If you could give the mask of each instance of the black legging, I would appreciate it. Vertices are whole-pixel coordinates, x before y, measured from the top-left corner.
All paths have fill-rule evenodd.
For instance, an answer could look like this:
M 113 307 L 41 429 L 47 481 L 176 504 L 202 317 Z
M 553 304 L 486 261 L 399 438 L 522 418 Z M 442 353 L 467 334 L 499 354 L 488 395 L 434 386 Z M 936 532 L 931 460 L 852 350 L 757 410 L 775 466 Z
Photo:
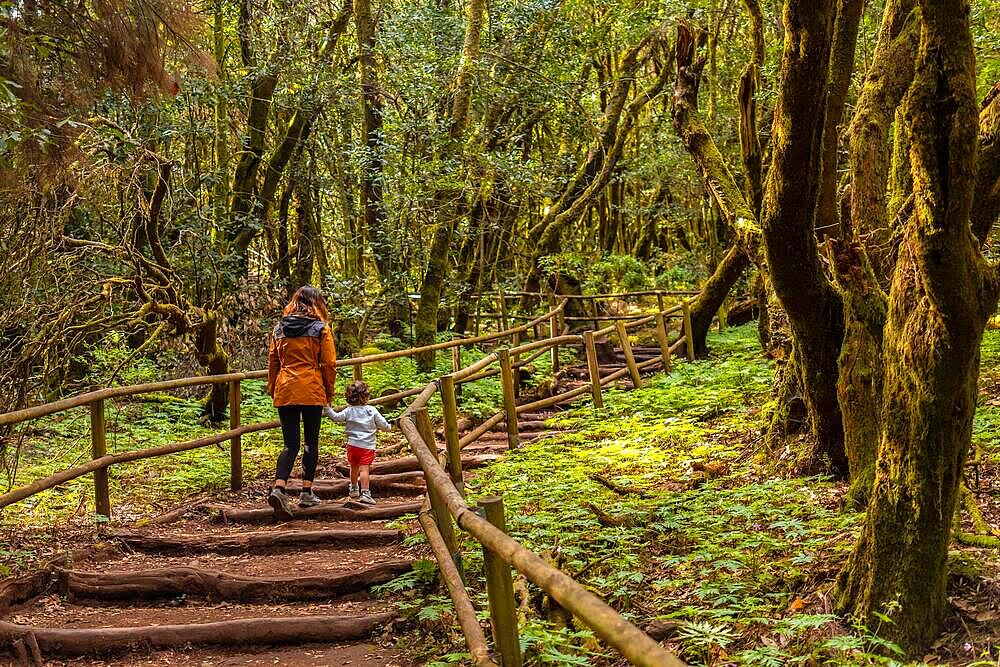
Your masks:
M 289 405 L 277 407 L 284 443 L 284 448 L 278 458 L 277 464 L 276 479 L 288 481 L 300 447 L 300 414 L 303 426 L 305 445 L 303 456 L 303 480 L 311 482 L 314 478 L 318 462 L 319 435 L 322 416 L 322 406 Z

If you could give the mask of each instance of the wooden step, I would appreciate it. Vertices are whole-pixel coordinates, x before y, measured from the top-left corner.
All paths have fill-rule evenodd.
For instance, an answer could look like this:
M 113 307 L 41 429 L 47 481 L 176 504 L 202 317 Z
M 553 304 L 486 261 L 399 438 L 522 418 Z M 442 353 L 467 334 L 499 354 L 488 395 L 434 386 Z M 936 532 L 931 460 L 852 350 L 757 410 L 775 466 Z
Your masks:
M 59 575 L 61 591 L 75 601 L 101 601 L 126 600 L 133 604 L 140 600 L 181 596 L 243 602 L 273 600 L 297 601 L 326 599 L 367 590 L 373 586 L 384 583 L 409 571 L 412 567 L 411 561 L 386 561 L 362 570 L 337 574 L 321 574 L 263 577 L 247 576 L 219 570 L 193 566 L 178 566 L 138 570 L 108 570 L 96 572 L 76 570 L 62 570 Z
M 80 656 L 124 651 L 138 647 L 181 647 L 191 645 L 236 646 L 275 644 L 354 641 L 368 638 L 380 627 L 392 621 L 397 615 L 393 611 L 362 616 L 287 616 L 246 618 L 200 623 L 119 627 L 59 628 L 0 622 L 0 642 L 7 645 L 17 642 L 36 642 L 42 656 Z
M 327 548 L 358 545 L 387 544 L 401 541 L 404 536 L 401 531 L 381 529 L 327 529 L 323 530 L 302 530 L 260 531 L 222 535 L 146 534 L 128 531 L 111 531 L 106 537 L 120 542 L 133 549 L 149 552 L 166 553 L 182 551 L 188 553 L 245 553 L 249 551 L 292 550 L 306 546 Z
M 398 518 L 408 514 L 414 514 L 420 510 L 420 502 L 378 504 L 371 506 L 349 501 L 344 503 L 322 503 L 316 506 L 300 509 L 293 506 L 293 520 L 369 521 L 378 521 Z M 275 516 L 273 508 L 267 507 L 243 508 L 216 505 L 206 506 L 219 512 L 219 518 L 228 523 L 249 524 L 281 521 Z

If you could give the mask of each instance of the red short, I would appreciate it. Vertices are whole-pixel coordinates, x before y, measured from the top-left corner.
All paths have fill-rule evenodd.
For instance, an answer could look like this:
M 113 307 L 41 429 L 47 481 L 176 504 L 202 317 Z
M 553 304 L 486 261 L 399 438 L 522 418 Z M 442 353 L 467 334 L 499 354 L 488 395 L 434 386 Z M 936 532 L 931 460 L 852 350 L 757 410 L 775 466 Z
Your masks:
M 375 450 L 358 447 L 348 444 L 347 447 L 347 459 L 349 464 L 361 466 L 366 465 L 371 465 L 374 460 L 376 451 Z

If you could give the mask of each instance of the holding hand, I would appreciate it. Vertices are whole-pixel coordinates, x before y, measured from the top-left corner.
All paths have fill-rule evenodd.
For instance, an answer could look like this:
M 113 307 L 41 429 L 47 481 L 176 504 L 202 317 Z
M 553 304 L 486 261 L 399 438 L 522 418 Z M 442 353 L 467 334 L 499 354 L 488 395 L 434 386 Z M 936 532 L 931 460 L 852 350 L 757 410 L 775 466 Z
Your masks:
M 334 419 L 336 414 L 331 406 L 325 406 L 323 409 L 323 416 L 330 419 Z

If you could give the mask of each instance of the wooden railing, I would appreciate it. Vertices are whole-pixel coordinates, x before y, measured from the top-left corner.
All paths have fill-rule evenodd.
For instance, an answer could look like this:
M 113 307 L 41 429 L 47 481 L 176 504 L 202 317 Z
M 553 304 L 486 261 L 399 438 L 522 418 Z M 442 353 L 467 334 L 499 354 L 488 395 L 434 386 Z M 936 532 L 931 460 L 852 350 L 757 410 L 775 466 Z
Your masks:
M 603 407 L 602 388 L 628 374 L 634 386 L 642 386 L 642 371 L 657 366 L 669 371 L 673 354 L 684 346 L 692 357 L 689 308 L 686 303 L 638 318 L 616 319 L 610 326 L 577 334 L 565 333 L 561 307 L 552 313 L 549 338 L 498 349 L 471 365 L 444 376 L 426 386 L 400 417 L 399 424 L 423 471 L 429 490 L 419 518 L 448 588 L 473 659 L 479 667 L 495 667 L 461 576 L 461 557 L 455 532 L 455 524 L 473 536 L 483 546 L 487 588 L 494 642 L 505 667 L 518 667 L 522 664 L 510 567 L 517 570 L 590 628 L 636 666 L 665 667 L 685 664 L 572 578 L 550 565 L 506 534 L 502 497 L 479 498 L 477 511 L 466 503 L 461 457 L 462 450 L 502 421 L 506 424 L 508 448 L 519 447 L 517 414 L 534 411 L 590 393 L 596 407 Z M 586 354 L 589 384 L 540 400 L 518 403 L 515 370 L 522 355 L 551 353 L 556 365 L 560 346 L 581 344 Z M 495 372 L 500 374 L 503 390 L 503 408 L 461 438 L 458 433 L 456 386 Z M 625 367 L 601 378 L 594 338 L 615 333 L 626 361 Z M 637 364 L 629 340 L 629 330 L 654 323 L 661 355 Z M 444 415 L 444 452 L 438 452 L 426 404 L 439 393 Z M 684 333 L 673 345 L 669 344 L 667 322 L 672 316 L 682 318 Z
M 647 290 L 627 292 L 592 294 L 573 294 L 555 295 L 551 293 L 497 290 L 490 292 L 474 293 L 467 297 L 475 302 L 474 312 L 470 313 L 474 334 L 479 335 L 484 321 L 494 321 L 498 330 L 506 330 L 510 322 L 532 319 L 529 315 L 511 313 L 508 301 L 517 301 L 524 297 L 536 298 L 543 302 L 548 298 L 550 307 L 560 300 L 582 301 L 592 315 L 587 317 L 564 317 L 566 322 L 591 322 L 594 328 L 598 328 L 599 322 L 620 319 L 638 318 L 642 315 L 629 315 L 621 316 L 600 314 L 598 301 L 620 301 L 648 297 L 656 297 L 657 311 L 664 312 L 667 308 L 666 299 L 679 297 L 688 298 L 696 295 L 700 292 L 685 290 Z M 497 310 L 484 312 L 482 308 L 484 300 L 493 304 Z
M 689 302 L 644 316 L 615 318 L 611 325 L 571 334 L 564 312 L 568 297 L 562 298 L 548 312 L 524 323 L 495 333 L 454 340 L 423 347 L 338 360 L 337 367 L 353 367 L 355 378 L 362 378 L 364 365 L 415 355 L 421 352 L 452 349 L 452 371 L 423 387 L 411 388 L 372 400 L 372 404 L 386 403 L 417 396 L 399 418 L 399 426 L 425 474 L 428 492 L 419 518 L 453 601 L 472 656 L 479 667 L 496 667 L 464 584 L 455 525 L 470 533 L 483 546 L 494 643 L 502 657 L 503 667 L 519 667 L 521 662 L 510 567 L 519 571 L 634 664 L 644 667 L 668 667 L 685 664 L 587 589 L 506 535 L 502 498 L 480 498 L 478 511 L 466 503 L 460 452 L 499 423 L 506 422 L 508 448 L 519 447 L 517 416 L 590 394 L 595 407 L 603 407 L 602 388 L 628 375 L 635 387 L 642 386 L 642 371 L 658 367 L 669 372 L 672 356 L 683 348 L 693 360 Z M 80 407 L 89 407 L 92 460 L 0 494 L 0 509 L 76 478 L 93 473 L 96 512 L 111 518 L 109 471 L 111 466 L 195 449 L 229 441 L 232 490 L 242 488 L 242 435 L 280 427 L 276 420 L 241 426 L 241 382 L 267 377 L 262 371 L 186 378 L 133 386 L 107 388 L 0 415 L 0 427 L 21 423 Z M 230 430 L 189 441 L 112 454 L 106 452 L 105 400 L 194 386 L 230 384 Z M 589 381 L 585 386 L 531 402 L 518 402 L 517 369 L 549 352 L 554 373 L 559 369 L 560 347 L 582 347 L 587 363 Z M 499 374 L 503 390 L 503 408 L 463 436 L 458 435 L 458 386 Z M 612 334 L 616 337 L 625 357 L 625 367 L 600 377 L 595 338 Z M 637 363 L 628 340 L 630 330 L 654 324 L 660 356 Z M 436 393 L 441 397 L 446 448 L 439 454 L 426 405 Z M 460 367 L 460 347 L 510 340 L 470 366 Z M 668 337 L 670 319 L 679 319 L 682 333 L 672 345 Z M 521 342 L 533 332 L 536 340 Z M 543 339 L 540 328 L 549 330 Z
M 233 491 L 242 489 L 242 436 L 249 433 L 280 428 L 279 421 L 270 421 L 241 426 L 241 385 L 243 381 L 264 379 L 268 375 L 266 369 L 243 373 L 190 377 L 145 384 L 106 388 L 11 412 L 0 414 L 0 427 L 10 426 L 86 406 L 90 412 L 90 436 L 93 458 L 85 464 L 57 472 L 0 495 L 0 509 L 71 480 L 93 473 L 95 490 L 95 512 L 111 518 L 111 507 L 108 469 L 113 465 L 187 451 L 230 441 L 230 486 Z M 230 430 L 189 441 L 107 455 L 106 438 L 105 404 L 106 400 L 205 385 L 229 384 L 230 388 Z M 355 379 L 363 379 L 363 366 L 415 355 L 421 352 L 463 348 L 508 338 L 517 339 L 533 329 L 536 322 L 547 322 L 564 307 L 562 301 L 556 308 L 532 321 L 504 331 L 474 337 L 451 340 L 422 347 L 336 360 L 336 367 L 352 367 Z M 374 399 L 373 404 L 389 403 L 419 394 L 423 388 L 405 390 Z M 460 355 L 453 355 L 453 368 L 458 368 Z

